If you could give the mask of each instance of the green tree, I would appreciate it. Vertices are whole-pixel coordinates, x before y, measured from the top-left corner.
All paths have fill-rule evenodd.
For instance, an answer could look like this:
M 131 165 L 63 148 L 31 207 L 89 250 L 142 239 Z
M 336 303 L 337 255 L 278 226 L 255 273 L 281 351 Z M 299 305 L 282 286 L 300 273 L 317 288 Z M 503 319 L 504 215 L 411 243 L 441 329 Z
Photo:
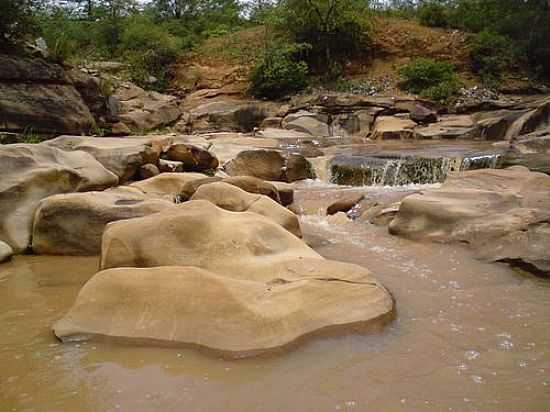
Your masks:
M 368 27 L 367 17 L 368 13 L 368 3 L 364 0 L 281 0 L 271 21 L 276 31 L 288 34 L 292 43 L 307 44 L 311 46 L 307 56 L 308 63 L 314 70 L 320 73 L 326 73 L 335 65 L 345 58 L 357 53 L 366 38 Z
M 34 5 L 34 0 L 0 0 L 0 51 L 6 52 L 15 50 L 19 44 L 24 39 L 26 35 L 36 33 L 36 27 L 34 22 L 32 9 Z

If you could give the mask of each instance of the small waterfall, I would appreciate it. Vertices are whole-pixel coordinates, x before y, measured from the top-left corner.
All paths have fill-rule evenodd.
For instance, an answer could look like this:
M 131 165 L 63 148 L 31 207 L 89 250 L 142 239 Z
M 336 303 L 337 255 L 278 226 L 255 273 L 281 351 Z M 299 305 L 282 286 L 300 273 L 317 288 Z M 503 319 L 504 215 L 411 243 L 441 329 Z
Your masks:
M 394 157 L 336 156 L 330 163 L 331 182 L 336 184 L 358 186 L 399 186 L 411 184 L 424 184 L 439 183 L 445 180 L 450 169 L 451 160 L 443 157 L 420 157 L 410 156 Z
M 500 164 L 503 156 L 499 153 L 490 153 L 488 154 L 476 154 L 465 156 L 462 161 L 460 168 L 461 171 L 464 171 L 480 169 L 487 169 L 485 168 L 493 169 L 497 168 Z

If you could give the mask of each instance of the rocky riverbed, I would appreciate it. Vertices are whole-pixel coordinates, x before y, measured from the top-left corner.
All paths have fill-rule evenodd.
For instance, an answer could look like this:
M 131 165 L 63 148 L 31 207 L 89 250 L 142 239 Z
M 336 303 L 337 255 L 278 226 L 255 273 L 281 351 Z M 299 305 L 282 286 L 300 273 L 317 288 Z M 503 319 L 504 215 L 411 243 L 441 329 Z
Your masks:
M 268 102 L 232 101 L 205 90 L 181 99 L 122 84 L 110 98 L 97 93 L 100 82 L 35 61 L 23 61 L 13 70 L 0 69 L 0 82 L 19 97 L 29 93 L 28 106 L 13 105 L 14 97 L 0 98 L 5 141 L 21 141 L 21 125 L 42 115 L 41 132 L 56 135 L 39 143 L 0 144 L 0 302 L 6 339 L 0 345 L 3 399 L 9 410 L 58 410 L 69 406 L 79 410 L 176 410 L 184 402 L 195 410 L 279 410 L 283 409 L 344 410 L 371 408 L 389 410 L 542 410 L 549 401 L 547 293 L 550 270 L 550 99 L 546 96 L 516 97 L 461 102 L 452 109 L 411 97 L 341 95 L 300 96 L 284 105 Z M 66 103 L 48 118 L 32 106 L 50 104 L 38 98 L 42 90 L 70 93 L 79 104 Z M 85 135 L 92 123 L 101 121 L 111 137 Z M 54 390 L 43 390 L 42 383 L 56 378 Z M 161 126 L 168 129 L 148 135 L 143 132 Z M 72 122 L 55 122 L 59 116 Z

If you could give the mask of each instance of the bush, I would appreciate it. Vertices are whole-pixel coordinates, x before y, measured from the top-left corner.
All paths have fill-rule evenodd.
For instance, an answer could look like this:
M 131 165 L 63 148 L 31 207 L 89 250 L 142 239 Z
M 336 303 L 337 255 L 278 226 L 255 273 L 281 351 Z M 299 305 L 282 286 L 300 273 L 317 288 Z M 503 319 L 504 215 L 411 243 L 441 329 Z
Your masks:
M 308 83 L 308 74 L 309 72 L 307 63 L 300 59 L 301 54 L 307 46 L 295 44 L 284 44 L 277 47 L 272 47 L 267 50 L 263 59 L 254 68 L 251 73 L 250 78 L 251 85 L 249 90 L 252 95 L 256 97 L 267 98 L 280 98 L 290 94 L 295 93 L 307 87 Z
M 459 89 L 460 85 L 452 64 L 448 62 L 424 58 L 419 58 L 400 69 L 400 73 L 404 78 L 402 85 L 404 89 L 427 98 L 438 100 L 445 100 L 457 93 Z
M 131 76 L 133 81 L 142 86 L 151 85 L 150 78 L 152 76 L 157 80 L 153 83 L 154 88 L 161 89 L 165 88 L 168 84 L 169 78 L 167 68 L 177 57 L 181 49 L 181 43 L 179 39 L 172 35 L 161 25 L 156 24 L 153 20 L 145 16 L 138 16 L 129 19 L 125 22 L 121 36 L 119 48 L 124 60 L 131 64 Z
M 502 71 L 511 63 L 512 57 L 512 53 L 510 44 L 510 40 L 504 36 L 485 30 L 476 35 L 472 44 L 470 54 L 473 70 L 480 75 L 484 84 L 488 86 L 495 87 L 500 83 Z
M 0 0 L 0 52 L 14 51 L 22 41 L 27 34 L 35 34 L 35 27 L 32 12 L 33 0 Z
M 446 7 L 442 4 L 436 1 L 431 1 L 421 5 L 418 10 L 418 17 L 421 24 L 425 26 L 432 27 L 446 27 L 449 25 Z

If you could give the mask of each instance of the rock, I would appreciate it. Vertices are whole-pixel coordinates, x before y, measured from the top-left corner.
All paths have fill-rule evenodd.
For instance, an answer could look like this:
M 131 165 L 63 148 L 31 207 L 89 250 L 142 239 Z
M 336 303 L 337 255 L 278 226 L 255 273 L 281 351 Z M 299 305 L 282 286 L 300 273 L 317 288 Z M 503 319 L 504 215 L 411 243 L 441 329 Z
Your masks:
M 144 165 L 139 168 L 138 172 L 139 178 L 143 180 L 146 179 L 159 175 L 160 173 L 159 169 L 153 164 L 148 163 Z
M 89 154 L 81 151 L 67 152 L 42 144 L 36 145 L 16 144 L 12 145 L 0 146 L 0 214 L 0 240 L 11 246 L 15 253 L 19 253 L 25 250 L 30 244 L 33 220 L 36 209 L 41 199 L 55 194 L 95 190 L 103 190 L 117 184 L 119 179 L 104 167 Z
M 197 173 L 163 173 L 148 179 L 133 183 L 129 186 L 139 190 L 150 198 L 161 198 L 171 200 L 178 198 L 177 200 L 182 200 L 179 197 L 186 184 L 194 180 L 204 179 L 207 176 Z
M 327 215 L 333 215 L 339 212 L 342 212 L 346 213 L 359 203 L 364 199 L 364 195 L 359 195 L 339 200 L 331 204 L 327 209 Z
M 125 124 L 121 122 L 116 122 L 110 125 L 110 135 L 117 136 L 126 136 L 131 134 L 131 131 L 129 127 Z
M 410 116 L 411 120 L 419 124 L 428 124 L 437 122 L 437 112 L 433 110 L 428 109 L 421 105 L 415 105 L 410 112 Z
M 293 257 L 312 258 L 319 258 L 318 254 L 308 247 L 298 238 L 270 219 L 255 213 L 246 212 L 238 213 L 226 211 L 205 200 L 194 200 L 178 205 L 176 209 L 140 218 L 115 222 L 106 228 L 103 239 L 102 248 L 101 269 L 120 267 L 151 267 L 167 265 L 184 266 L 194 266 L 242 279 L 261 278 L 271 281 L 273 272 L 263 273 L 256 269 L 267 263 L 265 258 L 270 257 L 273 263 Z M 172 253 L 174 247 L 179 253 Z
M 280 202 L 283 206 L 291 205 L 294 201 L 294 186 L 291 184 L 283 182 L 271 181 L 273 182 L 265 182 L 274 186 L 277 191 L 279 196 Z M 261 193 L 264 194 L 266 193 Z
M 245 102 L 233 100 L 224 100 L 205 103 L 191 109 L 190 114 L 190 128 L 194 131 L 200 131 L 204 132 L 209 131 L 223 131 L 250 132 L 260 125 L 265 118 L 270 116 L 270 110 L 267 104 L 259 102 Z
M 121 187 L 101 192 L 71 193 L 51 196 L 41 201 L 36 212 L 33 229 L 32 246 L 33 252 L 37 254 L 70 255 L 99 255 L 101 251 L 101 240 L 105 226 L 110 222 L 144 216 L 176 206 L 172 202 L 156 199 L 147 199 L 143 193 L 135 188 Z
M 0 55 L 0 130 L 13 131 L 29 131 L 46 134 L 72 133 L 77 134 L 88 133 L 94 124 L 94 119 L 89 109 L 61 66 L 47 63 L 41 59 L 26 59 L 10 56 Z
M 286 168 L 285 173 L 286 181 L 290 183 L 296 181 L 308 179 L 315 179 L 316 175 L 312 166 L 309 162 L 304 156 L 297 154 L 288 154 L 286 161 Z
M 391 298 L 384 288 L 374 280 L 366 270 L 356 266 L 317 259 L 307 259 L 315 264 L 310 267 L 294 264 L 272 282 L 252 279 L 237 279 L 194 267 L 118 268 L 100 272 L 87 282 L 68 314 L 54 325 L 55 335 L 64 341 L 104 337 L 122 338 L 155 345 L 159 342 L 197 346 L 239 357 L 256 354 L 290 344 L 323 329 L 371 323 L 393 311 Z M 293 269 L 300 275 L 292 275 Z
M 199 171 L 214 170 L 218 168 L 219 162 L 217 158 L 208 151 L 194 145 L 182 143 L 177 143 L 170 147 L 166 155 L 169 160 L 182 162 L 185 171 Z
M 338 212 L 336 213 L 328 216 L 327 220 L 329 224 L 336 225 L 344 225 L 350 223 L 350 220 L 346 214 L 346 213 L 342 212 Z
M 118 105 L 112 104 L 109 100 L 109 96 L 104 95 L 105 91 L 102 88 L 102 79 L 96 77 L 77 69 L 71 69 L 68 74 L 74 86 L 82 98 L 92 114 L 96 122 L 96 126 L 105 127 L 110 127 L 109 124 L 118 122 Z
M 468 243 L 481 257 L 491 261 L 503 261 L 518 265 L 536 273 L 550 274 L 550 224 L 550 177 L 544 174 L 532 172 L 523 167 L 516 166 L 502 170 L 485 169 L 462 173 L 447 179 L 440 189 L 427 191 L 407 197 L 402 201 L 398 214 L 389 227 L 391 233 L 415 239 L 443 242 L 459 242 Z
M 283 122 L 283 127 L 286 129 L 308 134 L 312 136 L 329 136 L 330 134 L 326 116 L 322 116 L 312 113 L 301 111 L 287 116 Z
M 266 217 L 279 224 L 297 237 L 302 237 L 299 221 L 296 215 L 272 199 L 266 196 L 249 193 L 235 186 L 222 182 L 216 182 L 200 186 L 191 198 L 191 200 L 206 200 L 226 210 L 234 212 L 252 212 Z
M 160 172 L 163 173 L 169 173 L 182 172 L 184 171 L 183 162 L 177 161 L 172 161 L 163 159 L 159 159 L 159 163 L 158 167 Z
M 223 182 L 240 188 L 245 191 L 249 193 L 265 195 L 272 199 L 278 203 L 282 203 L 277 185 L 271 182 L 267 182 L 257 178 L 250 176 L 238 176 L 234 177 L 230 177 L 223 179 Z
M 0 241 L 0 263 L 6 262 L 6 261 L 10 260 L 13 254 L 13 251 L 11 247 L 7 244 L 2 241 Z
M 202 185 L 218 182 L 223 180 L 221 179 L 223 178 L 215 176 L 211 177 L 204 176 L 203 178 L 192 180 L 186 183 L 179 194 L 179 201 L 185 201 L 189 200 Z
M 405 140 L 414 138 L 414 132 L 413 130 L 416 125 L 412 120 L 404 119 L 392 116 L 379 116 L 375 121 L 372 134 L 372 139 L 377 140 L 385 140 L 398 139 Z
M 263 180 L 280 181 L 284 181 L 284 169 L 286 165 L 285 159 L 280 152 L 272 150 L 246 150 L 239 153 L 235 158 L 224 165 L 224 170 L 231 176 L 252 176 Z
M 533 171 L 550 174 L 550 129 L 538 133 L 536 132 L 520 137 L 512 143 L 506 143 L 507 149 L 503 157 L 502 163 L 503 167 L 516 166 L 524 166 Z
M 546 98 L 535 103 L 535 108 L 528 111 L 520 117 L 511 125 L 506 134 L 506 139 L 511 141 L 519 136 L 531 133 L 550 127 L 550 98 Z
M 167 137 L 150 137 L 142 139 L 136 138 L 105 138 L 74 136 L 61 136 L 41 144 L 58 148 L 67 151 L 84 151 L 90 154 L 106 168 L 117 175 L 122 183 L 134 178 L 140 167 L 148 163 L 157 164 L 163 145 L 171 139 Z
M 54 333 L 64 341 L 111 337 L 129 339 L 156 344 L 163 342 L 198 345 L 230 354 L 244 355 L 288 345 L 301 337 L 329 327 L 370 324 L 392 315 L 393 300 L 385 288 L 377 282 L 367 270 L 358 266 L 324 259 L 299 239 L 269 219 L 254 213 L 236 213 L 223 210 L 209 202 L 198 200 L 179 205 L 176 209 L 141 218 L 119 221 L 108 225 L 103 238 L 101 268 L 106 270 L 97 274 L 82 289 L 73 307 L 66 316 L 54 325 Z
M 280 117 L 267 117 L 262 121 L 260 125 L 260 129 L 264 129 L 273 128 L 277 129 L 281 128 L 283 119 Z
M 500 140 L 505 139 L 509 129 L 513 124 L 515 122 L 527 112 L 524 110 L 520 111 L 516 110 L 498 110 L 500 111 L 482 112 L 474 114 L 473 117 L 479 130 L 480 137 L 486 140 Z
M 174 96 L 166 95 L 155 92 L 148 92 L 131 83 L 123 83 L 116 91 L 114 96 L 121 104 L 121 112 L 119 116 L 120 120 L 132 130 L 146 131 L 155 129 L 173 124 L 182 116 L 183 112 Z
M 473 118 L 468 115 L 445 115 L 440 117 L 438 122 L 424 126 L 416 127 L 414 131 L 416 138 L 421 139 L 470 139 L 479 136 L 479 130 Z

